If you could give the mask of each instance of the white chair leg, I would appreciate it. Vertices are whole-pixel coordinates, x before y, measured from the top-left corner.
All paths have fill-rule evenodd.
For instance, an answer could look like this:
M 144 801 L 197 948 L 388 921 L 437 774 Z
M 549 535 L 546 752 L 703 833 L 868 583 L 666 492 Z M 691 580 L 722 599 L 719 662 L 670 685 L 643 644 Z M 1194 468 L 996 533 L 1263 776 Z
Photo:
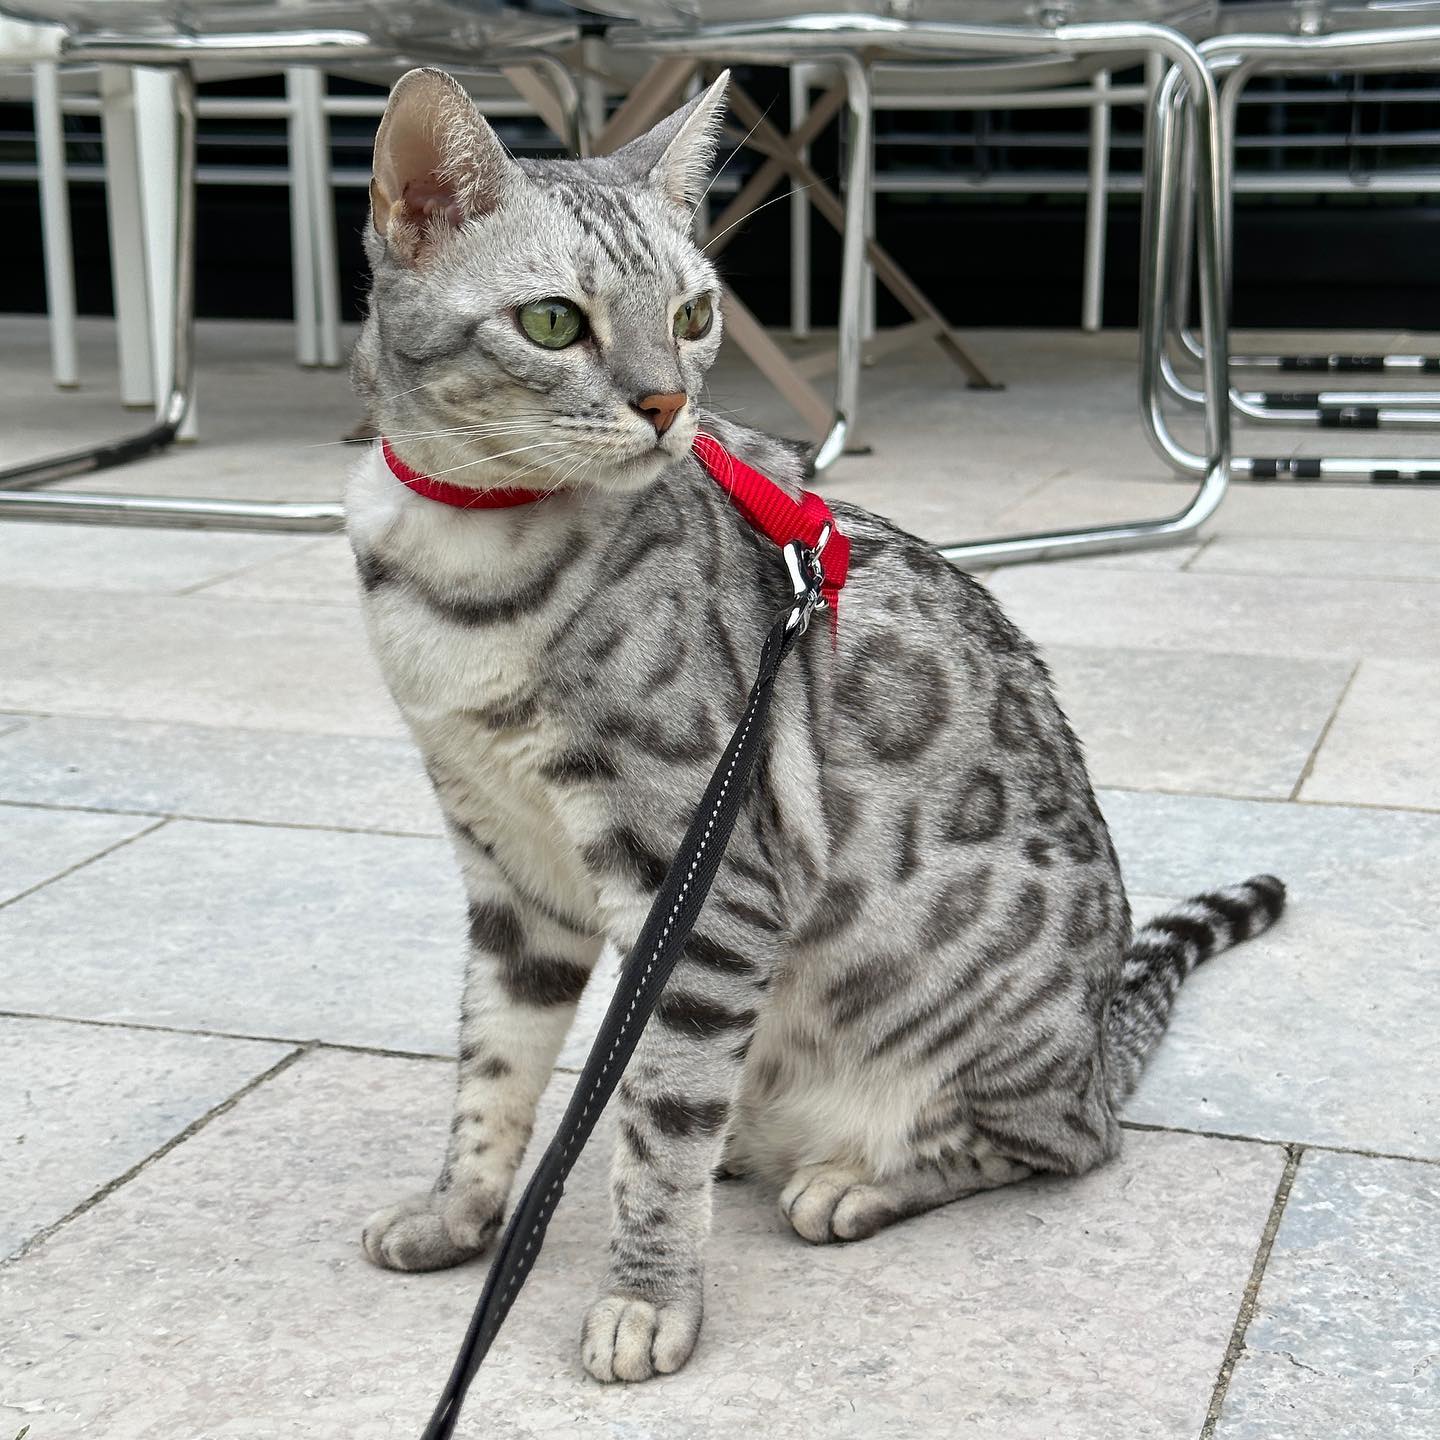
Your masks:
M 39 176 L 47 306 L 50 332 L 53 381 L 60 388 L 75 388 L 79 383 L 76 329 L 76 307 L 72 242 L 61 101 L 57 66 L 49 61 L 36 63 L 33 68 L 33 102 Z
M 144 233 L 141 215 L 133 72 L 125 67 L 101 66 L 99 74 L 108 225 L 122 404 L 128 408 L 148 408 L 155 403 L 150 353 Z
M 160 415 L 174 385 L 172 341 L 175 323 L 176 287 L 179 258 L 176 251 L 176 205 L 178 128 L 173 76 L 168 71 L 139 68 L 135 72 L 136 131 L 150 306 L 150 327 L 155 393 L 160 398 Z M 176 438 L 195 439 L 197 432 L 196 407 L 193 399 Z
M 791 335 L 797 339 L 808 337 L 811 328 L 810 299 L 811 278 L 810 267 L 811 230 L 810 225 L 811 201 L 792 179 L 790 190 L 791 286 Z M 790 101 L 790 129 L 795 131 L 804 121 L 809 111 L 810 67 L 798 64 L 791 67 L 789 73 Z M 801 160 L 808 163 L 810 149 L 807 145 L 798 151 Z
M 869 151 L 866 164 L 866 172 L 869 177 L 865 208 L 866 226 L 865 235 L 867 242 L 874 240 L 876 234 L 875 147 L 874 115 L 872 110 L 867 136 Z M 878 289 L 876 273 L 870 261 L 867 248 L 865 256 L 866 281 L 862 293 L 862 336 L 866 341 L 875 336 Z
M 319 363 L 327 368 L 341 365 L 340 327 L 339 264 L 329 141 L 329 128 L 325 105 L 327 89 L 325 73 L 312 67 L 305 72 L 305 137 L 309 155 L 306 176 L 310 192 L 311 247 L 315 279 Z
M 1092 86 L 1095 98 L 1090 112 L 1089 159 L 1082 308 L 1082 328 L 1088 332 L 1099 331 L 1103 322 L 1103 299 L 1108 198 L 1111 116 L 1108 94 L 1110 87 L 1110 72 L 1101 70 L 1095 77 Z
M 586 135 L 592 138 L 600 134 L 604 128 L 607 117 L 606 89 L 603 77 L 607 52 L 605 42 L 600 36 L 592 35 L 581 38 L 580 52 L 582 71 L 579 82 L 582 120 Z
M 285 70 L 286 95 L 290 108 L 287 123 L 287 159 L 289 176 L 292 265 L 292 296 L 297 364 L 312 368 L 320 363 L 311 201 L 313 193 L 309 172 L 312 151 L 306 140 L 306 67 L 292 67 Z

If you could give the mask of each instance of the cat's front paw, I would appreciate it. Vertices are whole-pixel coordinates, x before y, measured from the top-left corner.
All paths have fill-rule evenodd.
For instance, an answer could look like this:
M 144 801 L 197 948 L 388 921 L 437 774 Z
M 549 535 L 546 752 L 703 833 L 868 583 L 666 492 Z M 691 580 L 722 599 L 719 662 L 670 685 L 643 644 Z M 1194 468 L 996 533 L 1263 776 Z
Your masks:
M 413 1272 L 449 1268 L 482 1253 L 494 1239 L 502 1218 L 503 1201 L 487 1192 L 418 1195 L 376 1212 L 365 1225 L 361 1240 L 367 1258 L 382 1268 Z
M 702 1303 L 698 1290 L 694 1297 L 658 1303 L 619 1294 L 602 1297 L 589 1308 L 582 1330 L 582 1363 L 592 1377 L 606 1383 L 617 1381 L 635 1382 L 678 1371 L 690 1357 L 698 1338 L 702 1317 Z

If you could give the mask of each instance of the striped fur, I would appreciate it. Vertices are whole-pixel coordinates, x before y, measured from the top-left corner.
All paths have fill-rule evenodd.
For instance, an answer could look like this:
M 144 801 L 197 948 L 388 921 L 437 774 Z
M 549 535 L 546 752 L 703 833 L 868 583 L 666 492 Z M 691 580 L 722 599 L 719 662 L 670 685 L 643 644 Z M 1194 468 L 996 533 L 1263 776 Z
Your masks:
M 763 633 L 789 590 L 773 549 L 745 524 L 687 453 L 699 426 L 793 492 L 804 476 L 796 448 L 696 408 L 720 333 L 676 339 L 676 306 L 719 285 L 687 229 L 719 113 L 718 88 L 607 161 L 516 164 L 442 76 L 402 80 L 378 143 L 372 304 L 354 367 L 375 419 L 410 466 L 463 484 L 524 484 L 555 493 L 529 508 L 472 512 L 436 505 L 400 487 L 374 453 L 355 468 L 346 501 L 367 623 L 382 671 L 422 754 L 449 827 L 469 909 L 455 1109 L 444 1164 L 432 1189 L 377 1214 L 364 1230 L 367 1255 L 407 1271 L 449 1265 L 484 1251 L 495 1233 L 559 1047 L 603 944 L 628 949 L 744 700 Z M 697 1341 L 713 1173 L 752 1173 L 775 1187 L 788 1224 L 810 1242 L 857 1239 L 899 1219 L 1039 1171 L 1080 1174 L 1118 1148 L 1118 1109 L 1166 1022 L 1178 983 L 1206 954 L 1260 931 L 1278 912 L 1284 891 L 1264 877 L 1190 902 L 1134 937 L 1114 848 L 1043 662 L 982 586 L 943 563 L 927 545 L 854 505 L 834 504 L 853 553 L 836 645 L 812 634 L 777 682 L 767 747 L 714 892 L 617 1094 L 610 1276 L 584 1324 L 582 1360 L 599 1380 L 637 1380 L 681 1366 Z M 591 327 L 585 343 L 548 352 L 520 333 L 515 307 L 547 295 L 582 306 Z M 640 395 L 683 390 L 690 400 L 663 437 L 631 405 Z
M 1238 886 L 1198 895 L 1178 908 L 1153 918 L 1136 932 L 1126 953 L 1117 988 L 1109 1010 L 1107 1032 L 1111 1050 L 1111 1085 L 1113 1099 L 1119 1104 L 1133 1091 L 1145 1059 L 1163 1037 L 1179 987 L 1197 966 L 1224 949 L 1260 935 L 1280 918 L 1286 902 L 1285 885 L 1272 875 L 1257 875 Z

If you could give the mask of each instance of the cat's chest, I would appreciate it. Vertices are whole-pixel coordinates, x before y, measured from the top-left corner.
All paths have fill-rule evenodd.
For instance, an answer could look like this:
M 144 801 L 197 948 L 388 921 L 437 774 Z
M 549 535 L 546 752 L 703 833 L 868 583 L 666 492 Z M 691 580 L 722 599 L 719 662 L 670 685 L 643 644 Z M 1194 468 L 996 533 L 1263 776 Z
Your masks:
M 570 727 L 562 708 L 549 700 L 550 651 L 567 603 L 566 590 L 576 582 L 549 548 L 525 544 L 524 532 L 498 515 L 490 524 L 448 514 L 443 507 L 406 504 L 393 485 L 364 472 L 356 476 L 347 500 L 350 535 L 359 566 L 366 624 L 385 681 L 422 751 L 438 790 L 448 787 L 471 821 L 484 811 L 496 820 L 563 809 L 568 798 L 557 793 L 551 774 L 554 759 L 568 747 Z

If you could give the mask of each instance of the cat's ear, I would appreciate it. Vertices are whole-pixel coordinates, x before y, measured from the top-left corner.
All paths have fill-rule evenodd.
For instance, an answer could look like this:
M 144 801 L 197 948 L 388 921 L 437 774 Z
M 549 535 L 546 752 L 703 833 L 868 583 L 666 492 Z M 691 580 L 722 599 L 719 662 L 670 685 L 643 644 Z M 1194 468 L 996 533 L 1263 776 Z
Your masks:
M 372 224 L 397 256 L 407 263 L 416 263 L 439 233 L 495 209 L 505 189 L 521 177 L 518 167 L 458 82 L 442 71 L 426 68 L 409 71 L 395 84 L 376 135 L 371 186 Z
M 707 187 L 725 115 L 725 94 L 730 76 L 726 69 L 709 88 L 655 126 L 652 130 L 614 153 L 614 160 L 636 177 L 663 191 L 669 198 L 688 209 L 695 207 Z

